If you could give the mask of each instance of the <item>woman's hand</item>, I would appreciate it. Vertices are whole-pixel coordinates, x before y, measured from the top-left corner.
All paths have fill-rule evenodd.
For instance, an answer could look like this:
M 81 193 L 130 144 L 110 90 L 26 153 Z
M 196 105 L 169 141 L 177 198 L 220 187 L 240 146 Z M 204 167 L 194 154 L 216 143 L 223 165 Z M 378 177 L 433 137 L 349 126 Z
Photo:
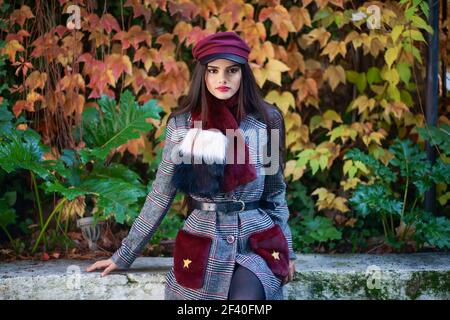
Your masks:
M 283 285 L 284 285 L 293 280 L 295 273 L 295 260 L 289 260 L 289 272 L 288 276 L 286 276 L 283 280 Z
M 85 270 L 88 272 L 90 272 L 97 269 L 101 269 L 105 268 L 101 275 L 102 277 L 107 275 L 108 274 L 112 271 L 118 268 L 118 266 L 113 262 L 111 258 L 106 260 L 101 260 L 94 263 Z

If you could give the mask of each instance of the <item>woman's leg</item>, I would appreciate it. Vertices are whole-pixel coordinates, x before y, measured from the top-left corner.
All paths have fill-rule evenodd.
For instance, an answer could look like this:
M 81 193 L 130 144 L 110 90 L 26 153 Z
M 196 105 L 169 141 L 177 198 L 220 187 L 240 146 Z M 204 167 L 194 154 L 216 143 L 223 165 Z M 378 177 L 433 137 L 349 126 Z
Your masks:
M 236 264 L 234 272 L 231 281 L 228 297 L 229 300 L 265 300 L 265 292 L 263 287 L 260 281 L 255 274 L 248 269 L 238 264 Z

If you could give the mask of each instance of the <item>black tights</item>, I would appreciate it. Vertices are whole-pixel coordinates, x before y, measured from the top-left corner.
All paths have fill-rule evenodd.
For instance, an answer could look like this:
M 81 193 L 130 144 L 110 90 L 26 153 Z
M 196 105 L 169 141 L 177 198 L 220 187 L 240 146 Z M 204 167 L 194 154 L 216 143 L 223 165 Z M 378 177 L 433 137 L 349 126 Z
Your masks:
M 231 281 L 228 297 L 229 300 L 265 300 L 265 292 L 263 287 L 260 281 L 255 274 L 248 269 L 236 263 L 233 275 Z

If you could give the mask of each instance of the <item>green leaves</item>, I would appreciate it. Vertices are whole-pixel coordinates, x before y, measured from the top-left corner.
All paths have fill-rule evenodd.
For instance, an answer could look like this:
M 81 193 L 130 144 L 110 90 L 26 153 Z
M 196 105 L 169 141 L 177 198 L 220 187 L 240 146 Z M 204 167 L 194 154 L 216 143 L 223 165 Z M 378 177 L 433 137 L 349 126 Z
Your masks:
M 342 237 L 342 232 L 338 230 L 333 225 L 331 220 L 324 217 L 319 216 L 311 217 L 307 216 L 301 223 L 303 230 L 303 241 L 310 244 L 316 241 L 323 242 L 331 240 L 340 240 Z
M 387 188 L 381 184 L 374 184 L 372 185 L 358 185 L 349 201 L 352 206 L 358 213 L 364 217 L 370 214 L 395 214 L 400 215 L 402 211 L 403 205 L 401 201 L 397 200 L 392 196 L 392 192 Z
M 104 167 L 97 163 L 89 174 L 81 178 L 79 184 L 73 185 L 65 185 L 59 182 L 46 182 L 45 187 L 46 192 L 58 192 L 66 198 L 72 200 L 78 196 L 90 194 L 96 196 L 98 213 L 106 216 L 113 216 L 118 223 L 131 222 L 137 217 L 138 213 L 136 207 L 140 198 L 146 195 L 145 188 L 141 183 L 137 174 L 121 164 L 113 164 L 109 167 Z
M 418 133 L 423 139 L 428 141 L 431 145 L 439 147 L 442 152 L 446 155 L 450 155 L 450 125 L 444 124 L 439 127 L 428 126 L 425 128 L 417 128 Z
M 21 131 L 13 129 L 7 137 L 0 137 L 0 141 L 3 140 L 0 146 L 0 167 L 9 173 L 18 169 L 23 169 L 30 170 L 38 174 L 41 178 L 45 178 L 49 176 L 48 170 L 44 167 L 42 159 L 44 150 L 40 143 L 40 136 L 32 130 Z
M 355 71 L 349 70 L 347 71 L 346 72 L 346 77 L 349 82 L 356 85 L 358 92 L 362 94 L 364 92 L 367 85 L 366 74 L 363 72 L 359 73 Z
M 354 162 L 359 161 L 366 165 L 372 171 L 375 176 L 375 178 L 383 181 L 387 183 L 394 182 L 397 178 L 396 173 L 392 171 L 387 167 L 370 155 L 364 154 L 361 150 L 357 149 L 351 149 L 344 155 L 344 159 L 352 159 Z
M 422 236 L 428 244 L 437 248 L 443 249 L 445 248 L 450 249 L 450 219 L 443 217 L 437 217 L 428 213 L 423 215 L 423 220 L 417 223 L 416 228 L 418 235 Z
M 147 102 L 140 108 L 129 90 L 125 90 L 120 99 L 120 106 L 118 109 L 114 100 L 105 95 L 98 101 L 102 111 L 101 115 L 95 108 L 89 108 L 83 112 L 83 127 L 84 131 L 83 138 L 88 146 L 92 149 L 87 152 L 81 153 L 85 162 L 89 159 L 90 154 L 102 160 L 105 159 L 108 153 L 132 139 L 139 138 L 140 134 L 149 131 L 154 127 L 146 121 L 147 118 L 160 119 L 159 113 L 163 110 L 156 104 L 156 100 L 151 100 Z

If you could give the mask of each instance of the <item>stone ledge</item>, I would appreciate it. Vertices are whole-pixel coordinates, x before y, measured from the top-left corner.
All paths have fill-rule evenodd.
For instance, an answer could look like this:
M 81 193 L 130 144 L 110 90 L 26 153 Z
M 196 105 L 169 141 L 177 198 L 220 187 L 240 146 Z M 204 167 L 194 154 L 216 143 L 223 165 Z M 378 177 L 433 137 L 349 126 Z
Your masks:
M 450 299 L 450 253 L 417 253 L 415 254 L 393 254 L 379 255 L 357 254 L 299 254 L 296 263 L 297 274 L 294 281 L 286 285 L 286 298 L 295 300 L 328 299 Z M 64 260 L 53 260 L 48 262 L 36 261 L 24 261 L 0 264 L 0 299 L 146 299 L 163 299 L 165 275 L 172 265 L 173 258 L 138 258 L 129 271 L 115 271 L 102 279 L 99 272 L 89 273 L 83 271 L 92 261 Z

